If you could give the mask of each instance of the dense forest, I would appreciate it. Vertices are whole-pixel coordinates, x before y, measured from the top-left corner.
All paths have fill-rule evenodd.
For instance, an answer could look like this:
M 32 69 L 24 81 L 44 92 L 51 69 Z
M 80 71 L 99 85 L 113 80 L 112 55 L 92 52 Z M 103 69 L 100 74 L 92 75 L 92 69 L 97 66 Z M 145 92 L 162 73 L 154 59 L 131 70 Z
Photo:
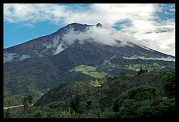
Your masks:
M 4 117 L 7 118 L 157 118 L 172 118 L 176 116 L 175 97 L 175 69 L 157 70 L 148 71 L 141 68 L 137 73 L 128 75 L 124 74 L 119 77 L 115 76 L 107 76 L 101 79 L 95 79 L 88 81 L 90 82 L 74 81 L 60 84 L 46 93 L 38 100 L 35 102 L 30 94 L 22 99 L 22 104 L 23 106 L 15 108 L 9 109 L 4 109 Z

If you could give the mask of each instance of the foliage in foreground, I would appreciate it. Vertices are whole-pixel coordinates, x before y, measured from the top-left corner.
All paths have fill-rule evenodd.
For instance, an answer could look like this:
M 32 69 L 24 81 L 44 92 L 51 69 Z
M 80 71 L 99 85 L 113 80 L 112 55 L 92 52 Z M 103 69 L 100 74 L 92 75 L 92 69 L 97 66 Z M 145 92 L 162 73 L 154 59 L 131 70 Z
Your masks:
M 121 78 L 113 77 L 115 78 L 108 78 L 104 83 L 100 82 L 97 83 L 101 83 L 99 87 L 94 87 L 93 83 L 87 82 L 75 82 L 59 86 L 49 92 L 42 97 L 43 99 L 39 100 L 38 105 L 32 107 L 28 111 L 25 117 L 36 118 L 142 118 L 150 118 L 154 117 L 161 118 L 176 117 L 175 108 L 175 71 L 170 71 L 164 71 L 146 72 L 139 75 L 133 76 L 128 76 Z M 6 117 L 13 116 L 9 110 Z M 41 101 L 49 101 L 47 102 L 43 102 L 41 106 Z M 73 92 L 69 92 L 70 89 Z M 19 119 L 21 116 L 19 113 Z

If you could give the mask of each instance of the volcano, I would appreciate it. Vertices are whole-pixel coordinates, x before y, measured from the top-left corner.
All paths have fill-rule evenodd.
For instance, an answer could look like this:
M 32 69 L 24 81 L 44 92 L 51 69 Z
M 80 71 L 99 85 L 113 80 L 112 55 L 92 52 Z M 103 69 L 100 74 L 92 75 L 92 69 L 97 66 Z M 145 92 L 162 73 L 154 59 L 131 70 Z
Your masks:
M 176 57 L 169 55 L 165 54 L 146 47 L 132 42 L 133 41 L 125 41 L 125 37 L 123 40 L 119 39 L 113 40 L 114 44 L 113 45 L 107 44 L 93 36 L 88 35 L 92 28 L 96 28 L 96 30 L 104 29 L 103 28 L 102 24 L 91 25 L 83 24 L 73 23 L 64 27 L 49 35 L 30 40 L 30 41 L 11 47 L 4 49 L 4 97 L 11 97 L 12 95 L 27 94 L 31 93 L 38 97 L 44 93 L 58 84 L 65 82 L 69 82 L 74 80 L 87 81 L 91 79 L 95 79 L 95 77 L 86 73 L 89 68 L 85 69 L 86 67 L 90 67 L 95 68 L 95 72 L 112 75 L 118 75 L 121 69 L 122 61 L 126 61 L 130 64 L 152 64 L 156 63 L 162 67 L 174 67 L 174 61 L 165 61 L 161 59 L 173 59 Z M 78 39 L 79 34 L 85 36 L 84 40 L 83 38 Z M 69 36 L 72 32 L 74 38 Z M 114 68 L 109 70 L 112 66 Z M 99 35 L 102 37 L 105 35 Z

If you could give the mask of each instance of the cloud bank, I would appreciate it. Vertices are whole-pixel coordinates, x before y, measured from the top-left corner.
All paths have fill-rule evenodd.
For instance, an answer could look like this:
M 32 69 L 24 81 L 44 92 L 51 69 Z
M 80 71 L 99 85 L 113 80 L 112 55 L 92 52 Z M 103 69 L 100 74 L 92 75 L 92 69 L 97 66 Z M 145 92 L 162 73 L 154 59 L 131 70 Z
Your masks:
M 19 61 L 21 61 L 31 57 L 32 56 L 26 55 L 21 55 L 23 56 L 19 57 Z
M 4 52 L 3 60 L 4 58 L 3 62 L 4 60 L 4 64 L 8 62 L 10 62 L 14 60 L 22 61 L 26 59 L 32 57 L 28 55 L 26 55 L 18 56 L 20 55 L 16 53 L 12 53 Z
M 141 57 L 135 56 L 131 56 L 133 57 L 122 57 L 125 59 L 137 59 L 150 60 L 157 60 L 170 61 L 175 61 L 175 58 L 168 57 L 166 58 L 162 57 L 164 58 L 146 58 L 142 56 Z
M 99 22 L 105 27 L 112 30 L 112 27 L 118 28 L 118 31 L 126 34 L 133 37 L 138 38 L 134 40 L 141 44 L 158 51 L 169 54 L 175 55 L 175 4 L 115 4 L 88 4 L 84 5 L 80 4 L 4 4 L 4 20 L 11 23 L 21 23 L 28 26 L 31 26 L 38 23 L 38 22 L 42 22 L 46 21 L 58 25 L 63 24 L 64 26 L 70 23 L 79 23 L 93 25 Z M 113 44 L 113 41 L 109 43 Z
M 18 57 L 18 54 L 14 53 L 9 53 L 5 52 L 4 54 L 4 58 L 2 59 L 4 59 L 4 63 L 6 63 L 11 61 L 15 58 Z
M 114 46 L 114 45 L 123 46 L 127 45 L 129 41 L 130 41 L 135 38 L 131 36 L 128 36 L 127 34 L 119 32 L 114 29 L 103 28 L 101 27 L 91 26 L 93 27 L 89 27 L 85 32 L 78 31 L 74 31 L 73 28 L 67 33 L 62 37 L 62 43 L 65 43 L 66 45 L 70 45 L 74 43 L 77 39 L 78 40 L 80 44 L 81 42 L 83 45 L 84 41 L 93 41 L 98 43 L 99 44 Z M 121 42 L 120 45 L 116 43 L 118 42 L 116 41 L 120 41 Z

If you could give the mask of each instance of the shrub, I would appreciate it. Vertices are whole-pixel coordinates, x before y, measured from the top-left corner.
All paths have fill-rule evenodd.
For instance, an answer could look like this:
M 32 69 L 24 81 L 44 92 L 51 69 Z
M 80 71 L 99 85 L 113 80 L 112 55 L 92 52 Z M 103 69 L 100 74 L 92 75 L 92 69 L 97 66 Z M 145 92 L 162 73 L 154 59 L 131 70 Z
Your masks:
M 34 118 L 45 118 L 45 112 L 38 110 L 40 111 L 36 111 L 34 114 Z
M 171 72 L 167 72 L 162 78 L 163 87 L 164 91 L 164 96 L 166 96 L 170 98 L 175 97 L 175 71 L 169 71 Z

